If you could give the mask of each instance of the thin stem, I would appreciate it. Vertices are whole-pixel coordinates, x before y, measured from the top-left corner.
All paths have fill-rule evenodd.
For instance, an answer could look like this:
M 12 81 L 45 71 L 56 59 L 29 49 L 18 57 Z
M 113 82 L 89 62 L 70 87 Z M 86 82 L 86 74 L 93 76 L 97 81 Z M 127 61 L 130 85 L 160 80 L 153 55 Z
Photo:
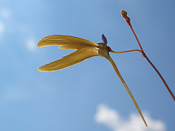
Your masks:
M 141 52 L 141 50 L 137 49 L 132 49 L 134 50 L 121 51 L 115 51 L 111 50 L 110 52 L 119 54 L 120 53 L 132 52 L 137 51 Z
M 140 43 L 140 41 L 139 41 L 137 36 L 134 30 L 133 29 L 131 24 L 129 25 L 137 41 L 142 52 L 143 50 L 143 49 Z
M 175 97 L 171 90 L 167 84 L 163 77 L 157 69 L 145 54 L 145 59 L 147 60 L 157 73 L 163 82 L 170 94 L 174 100 L 175 102 Z
M 126 13 L 123 9 L 121 12 L 121 13 L 123 17 L 129 26 L 133 33 L 138 43 L 141 50 L 142 51 L 140 51 L 142 55 L 150 64 L 157 73 L 158 75 L 161 79 L 169 92 L 174 100 L 175 102 L 175 97 L 171 90 L 170 89 L 165 80 L 157 69 L 154 65 L 149 59 L 146 55 L 141 45 L 135 32 L 132 27 L 130 20 L 130 19 L 127 15 L 127 11 Z

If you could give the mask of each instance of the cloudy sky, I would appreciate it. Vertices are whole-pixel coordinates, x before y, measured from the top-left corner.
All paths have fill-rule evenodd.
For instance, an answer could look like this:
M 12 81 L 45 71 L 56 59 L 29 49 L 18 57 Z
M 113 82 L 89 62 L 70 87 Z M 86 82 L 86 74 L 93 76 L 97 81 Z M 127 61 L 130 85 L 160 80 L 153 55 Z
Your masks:
M 121 16 L 120 11 L 123 9 L 127 11 L 133 26 L 147 55 L 163 75 L 175 95 L 175 60 L 175 56 L 174 52 L 175 48 L 175 27 L 174 23 L 175 19 L 174 8 L 175 4 L 174 0 L 156 0 L 152 1 L 144 0 L 76 0 L 46 0 L 1 0 L 0 5 L 0 56 L 1 62 L 0 67 L 1 71 L 0 76 L 0 130 L 3 131 L 70 131 L 164 131 L 174 131 L 175 112 L 175 103 L 171 97 L 160 79 L 152 68 L 142 56 L 137 52 L 121 54 L 111 54 L 127 84 L 131 90 L 143 113 L 148 124 L 146 128 L 128 94 L 108 61 L 101 57 L 95 57 L 63 70 L 54 72 L 40 72 L 36 69 L 43 65 L 58 59 L 74 50 L 62 50 L 55 47 L 48 47 L 38 48 L 37 43 L 40 39 L 48 35 L 55 34 L 70 35 L 90 40 L 97 43 L 101 42 L 101 36 L 103 33 L 107 37 L 109 46 L 114 50 L 119 51 L 139 48 L 134 37 L 129 28 Z

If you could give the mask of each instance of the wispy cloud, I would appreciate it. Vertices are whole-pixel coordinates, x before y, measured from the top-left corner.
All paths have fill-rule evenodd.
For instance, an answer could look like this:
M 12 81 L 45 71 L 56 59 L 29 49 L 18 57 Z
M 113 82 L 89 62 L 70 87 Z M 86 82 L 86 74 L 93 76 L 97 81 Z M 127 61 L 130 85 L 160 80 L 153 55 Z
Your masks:
M 27 99 L 29 96 L 28 92 L 25 90 L 21 88 L 15 88 L 9 87 L 0 93 L 0 104 L 9 102 L 13 101 L 12 102 L 16 101 L 14 102 Z
M 0 23 L 0 35 L 2 35 L 4 31 L 4 27 L 5 28 L 3 23 L 1 21 Z
M 27 49 L 30 51 L 35 51 L 36 50 L 36 46 L 37 44 L 34 38 L 29 38 L 28 40 L 27 38 L 26 46 L 27 44 Z
M 1 17 L 5 18 L 9 18 L 11 14 L 11 11 L 7 8 L 2 8 L 1 10 L 0 8 L 0 13 Z
M 24 38 L 25 36 L 26 38 L 27 39 L 23 42 L 26 42 L 26 46 L 27 50 L 31 51 L 35 51 L 36 47 L 36 43 L 34 38 L 29 36 L 33 36 L 33 32 L 29 26 L 24 23 L 20 23 L 15 20 L 13 16 L 13 15 L 17 15 L 15 14 L 14 14 L 10 8 L 6 7 L 2 7 L 1 9 L 0 7 L 0 36 L 7 35 L 8 33 L 12 34 L 13 33 L 18 34 Z
M 95 121 L 101 124 L 103 124 L 108 127 L 113 131 L 164 131 L 166 130 L 165 125 L 163 122 L 159 120 L 155 120 L 151 118 L 148 114 L 149 113 L 143 113 L 148 124 L 148 128 L 147 126 L 146 128 L 140 117 L 138 114 L 131 114 L 129 118 L 129 119 L 126 120 L 122 118 L 118 112 L 114 110 L 103 104 L 98 106 L 97 112 L 95 116 Z
M 5 20 L 9 18 L 11 14 L 11 11 L 7 8 L 0 8 L 0 35 L 3 35 L 5 31 Z

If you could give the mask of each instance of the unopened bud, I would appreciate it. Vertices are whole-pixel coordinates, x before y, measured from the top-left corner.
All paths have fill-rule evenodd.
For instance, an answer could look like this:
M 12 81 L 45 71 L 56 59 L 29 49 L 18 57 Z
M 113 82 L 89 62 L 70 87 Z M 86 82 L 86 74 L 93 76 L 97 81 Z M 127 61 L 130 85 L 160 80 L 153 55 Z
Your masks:
M 129 26 L 131 26 L 130 19 L 127 15 L 127 12 L 123 10 L 122 9 L 121 14 L 122 16 L 125 20 Z
M 127 18 L 127 12 L 123 10 L 121 10 L 121 14 L 123 18 Z

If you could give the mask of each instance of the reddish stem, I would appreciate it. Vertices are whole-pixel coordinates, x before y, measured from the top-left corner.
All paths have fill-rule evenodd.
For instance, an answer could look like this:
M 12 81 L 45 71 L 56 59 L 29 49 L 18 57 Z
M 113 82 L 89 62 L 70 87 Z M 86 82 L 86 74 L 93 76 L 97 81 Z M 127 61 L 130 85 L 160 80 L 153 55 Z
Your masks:
M 128 24 L 130 27 L 137 41 L 142 52 L 144 52 L 139 40 L 138 39 L 137 35 L 136 34 L 131 25 L 132 24 Z
M 127 16 L 127 12 L 126 12 L 122 10 L 121 13 L 123 17 L 129 26 L 133 33 L 139 45 L 141 51 L 140 51 L 143 57 L 147 60 L 157 73 L 163 82 L 169 92 L 174 100 L 175 102 L 175 97 L 171 90 L 167 84 L 165 80 L 157 69 L 154 65 L 149 59 L 146 55 L 141 45 L 135 32 L 132 27 L 130 20 L 131 19 Z
M 142 51 L 138 49 L 134 49 L 132 50 L 120 51 L 116 51 L 110 50 L 110 52 L 119 54 L 120 53 L 125 53 L 129 52 L 138 51 L 142 53 Z
M 157 73 L 163 82 L 170 94 L 174 100 L 175 102 L 175 97 L 171 90 L 167 84 L 163 77 L 157 69 L 149 59 L 146 55 L 147 54 L 144 54 L 144 58 L 147 60 Z

